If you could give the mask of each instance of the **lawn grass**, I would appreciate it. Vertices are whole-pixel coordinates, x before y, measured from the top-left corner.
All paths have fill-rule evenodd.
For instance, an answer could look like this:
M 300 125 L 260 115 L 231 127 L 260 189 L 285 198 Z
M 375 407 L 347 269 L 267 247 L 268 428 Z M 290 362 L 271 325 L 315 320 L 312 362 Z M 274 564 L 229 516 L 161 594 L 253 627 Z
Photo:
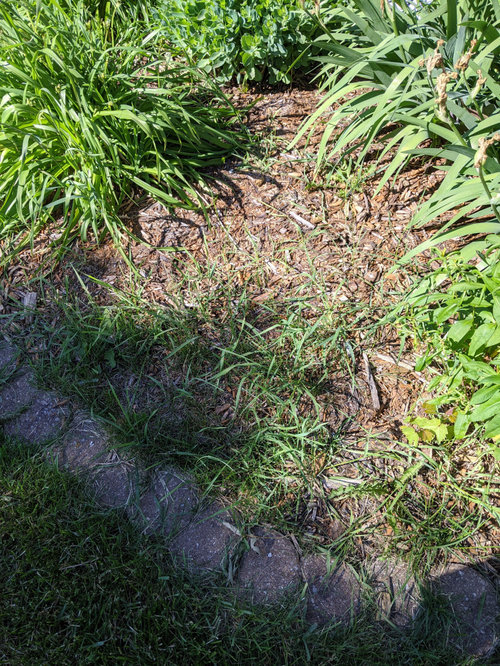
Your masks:
M 0 661 L 13 665 L 70 664 L 162 663 L 181 664 L 311 664 L 430 665 L 462 665 L 475 663 L 454 653 L 442 642 L 448 619 L 440 600 L 430 600 L 410 633 L 371 623 L 368 611 L 349 628 L 319 629 L 304 622 L 302 604 L 292 599 L 275 608 L 260 609 L 237 602 L 221 577 L 204 574 L 203 578 L 189 577 L 175 566 L 161 542 L 140 537 L 116 513 L 99 511 L 86 497 L 79 481 L 47 464 L 40 453 L 0 440 L 0 564 L 4 582 L 0 599 Z

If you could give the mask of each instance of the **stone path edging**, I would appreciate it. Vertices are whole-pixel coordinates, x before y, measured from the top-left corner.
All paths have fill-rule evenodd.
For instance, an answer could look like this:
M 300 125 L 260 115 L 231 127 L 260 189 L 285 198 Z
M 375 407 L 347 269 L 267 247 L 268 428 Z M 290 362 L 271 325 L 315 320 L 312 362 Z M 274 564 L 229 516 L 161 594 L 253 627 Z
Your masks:
M 165 536 L 167 548 L 177 560 L 194 571 L 224 569 L 235 587 L 236 593 L 255 603 L 277 602 L 283 594 L 305 587 L 306 620 L 319 625 L 332 621 L 346 623 L 362 608 L 363 586 L 358 575 L 346 563 L 338 562 L 328 571 L 326 556 L 319 555 L 302 556 L 295 541 L 268 527 L 257 526 L 244 535 L 237 514 L 216 501 L 205 499 L 188 476 L 173 468 L 148 471 L 131 458 L 114 450 L 110 436 L 94 418 L 82 410 L 72 410 L 69 401 L 56 393 L 36 389 L 31 368 L 18 362 L 18 351 L 8 343 L 0 343 L 0 376 L 6 380 L 0 387 L 0 421 L 6 434 L 29 443 L 56 442 L 46 450 L 52 462 L 75 474 L 84 474 L 89 488 L 102 508 L 120 509 L 141 532 Z M 499 610 L 497 595 L 491 583 L 473 568 L 460 564 L 452 564 L 433 575 L 436 590 L 448 597 L 455 622 L 450 642 L 467 653 L 480 657 L 489 655 L 498 643 L 499 630 L 495 620 Z M 402 563 L 377 560 L 368 564 L 365 572 L 376 597 L 379 616 L 401 627 L 409 625 L 417 613 L 420 601 L 416 582 Z

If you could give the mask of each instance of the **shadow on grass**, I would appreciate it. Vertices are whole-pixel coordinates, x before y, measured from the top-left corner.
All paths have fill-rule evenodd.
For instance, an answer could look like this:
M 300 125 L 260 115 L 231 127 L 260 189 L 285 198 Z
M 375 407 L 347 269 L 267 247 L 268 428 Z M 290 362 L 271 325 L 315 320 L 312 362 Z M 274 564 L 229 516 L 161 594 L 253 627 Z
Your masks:
M 110 293 L 110 287 L 83 277 L 67 283 L 63 296 L 48 288 L 34 323 L 27 328 L 22 316 L 13 315 L 9 335 L 30 351 L 40 385 L 56 389 L 106 422 L 118 446 L 131 449 L 148 467 L 172 464 L 192 473 L 202 489 L 216 490 L 245 513 L 249 521 L 271 522 L 282 530 L 295 532 L 308 549 L 333 548 L 357 561 L 367 553 L 384 551 L 390 541 L 397 558 L 406 552 L 414 567 L 429 567 L 436 556 L 465 542 L 481 524 L 481 516 L 471 516 L 467 507 L 461 515 L 449 515 L 450 496 L 445 484 L 430 494 L 408 475 L 406 488 L 400 485 L 401 469 L 417 470 L 421 452 L 404 445 L 370 439 L 356 421 L 363 397 L 356 384 L 355 353 L 349 343 L 349 328 L 335 310 L 316 311 L 310 318 L 310 301 L 295 299 L 254 304 L 242 288 L 227 287 L 192 306 L 159 307 L 142 300 L 138 291 Z M 443 467 L 436 457 L 430 467 L 427 458 L 421 460 L 427 473 L 438 477 Z M 384 537 L 389 525 L 392 538 Z M 95 285 L 92 298 L 88 287 Z
M 295 598 L 271 608 L 250 607 L 237 600 L 220 577 L 204 574 L 203 578 L 189 577 L 174 565 L 161 543 L 140 537 L 115 514 L 99 511 L 85 496 L 79 482 L 50 466 L 37 454 L 4 441 L 0 443 L 0 480 L 1 494 L 0 547 L 3 588 L 0 598 L 0 654 L 4 664 L 73 663 L 112 664 L 118 663 L 225 664 L 336 664 L 382 666 L 409 664 L 463 665 L 476 663 L 453 651 L 444 640 L 449 619 L 441 601 L 431 598 L 410 631 L 397 630 L 384 623 L 374 622 L 369 613 L 360 615 L 350 626 L 319 629 L 304 622 L 304 604 Z
M 311 325 L 303 315 L 307 303 L 277 303 L 256 307 L 241 293 L 226 294 L 228 310 L 217 320 L 201 307 L 196 310 L 147 307 L 135 297 L 123 298 L 113 306 L 98 306 L 94 303 L 60 303 L 39 320 L 34 336 L 39 344 L 35 367 L 39 380 L 69 396 L 75 396 L 92 411 L 105 419 L 113 429 L 120 445 L 133 447 L 151 462 L 172 462 L 184 468 L 192 468 L 196 458 L 223 465 L 227 473 L 232 469 L 237 476 L 282 468 L 283 472 L 293 463 L 296 471 L 302 467 L 306 456 L 314 456 L 337 441 L 361 403 L 348 371 L 352 373 L 351 362 L 343 347 L 343 328 L 330 328 L 330 320 Z

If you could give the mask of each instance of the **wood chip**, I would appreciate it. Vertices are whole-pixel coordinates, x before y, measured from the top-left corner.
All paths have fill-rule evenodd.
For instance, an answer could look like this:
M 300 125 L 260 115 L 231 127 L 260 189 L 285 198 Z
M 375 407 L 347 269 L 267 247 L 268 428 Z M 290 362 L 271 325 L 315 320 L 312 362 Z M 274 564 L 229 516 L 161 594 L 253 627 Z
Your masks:
M 397 361 L 393 358 L 385 354 L 375 353 L 374 356 L 383 362 L 391 364 L 399 368 L 409 371 L 421 382 L 425 384 L 426 381 L 422 373 L 418 371 L 416 371 L 412 365 L 403 361 Z
M 293 211 L 289 211 L 288 214 L 291 217 L 300 224 L 305 227 L 312 230 L 315 229 L 315 225 Z
M 378 389 L 373 376 L 369 362 L 367 354 L 363 352 L 363 362 L 364 360 L 366 378 L 369 386 L 372 402 L 373 407 L 375 411 L 379 411 L 381 406 L 379 396 Z
M 37 299 L 37 294 L 34 292 L 27 292 L 23 298 L 23 305 L 26 310 L 26 313 L 24 317 L 26 323 L 31 324 L 33 320 L 33 313 L 36 307 Z

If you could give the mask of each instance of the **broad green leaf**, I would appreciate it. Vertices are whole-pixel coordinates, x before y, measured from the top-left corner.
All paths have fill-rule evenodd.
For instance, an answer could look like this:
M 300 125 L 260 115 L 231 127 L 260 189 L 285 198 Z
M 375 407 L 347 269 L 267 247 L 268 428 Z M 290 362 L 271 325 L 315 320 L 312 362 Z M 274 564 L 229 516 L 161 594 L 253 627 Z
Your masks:
M 454 434 L 457 439 L 461 439 L 465 437 L 467 433 L 468 429 L 470 425 L 470 420 L 468 415 L 463 412 L 459 412 L 455 421 L 454 426 Z
M 475 406 L 470 415 L 471 422 L 483 422 L 488 420 L 494 416 L 500 413 L 500 397 L 497 396 L 493 398 L 481 404 L 482 405 Z
M 468 334 L 472 327 L 474 323 L 474 319 L 472 318 L 456 321 L 450 328 L 447 334 L 447 338 L 459 342 Z
M 469 346 L 469 355 L 474 356 L 482 348 L 487 346 L 490 339 L 496 330 L 497 326 L 491 323 L 486 323 L 481 325 L 476 329 L 471 338 Z
M 419 437 L 417 433 L 413 427 L 409 426 L 401 426 L 401 431 L 408 441 L 409 444 L 414 446 L 418 445 Z
M 486 425 L 484 433 L 485 437 L 490 438 L 497 438 L 500 434 L 500 414 L 498 414 L 493 418 L 490 419 Z
M 478 405 L 493 399 L 496 395 L 500 400 L 500 388 L 497 386 L 487 386 L 475 392 L 471 398 L 471 405 Z

